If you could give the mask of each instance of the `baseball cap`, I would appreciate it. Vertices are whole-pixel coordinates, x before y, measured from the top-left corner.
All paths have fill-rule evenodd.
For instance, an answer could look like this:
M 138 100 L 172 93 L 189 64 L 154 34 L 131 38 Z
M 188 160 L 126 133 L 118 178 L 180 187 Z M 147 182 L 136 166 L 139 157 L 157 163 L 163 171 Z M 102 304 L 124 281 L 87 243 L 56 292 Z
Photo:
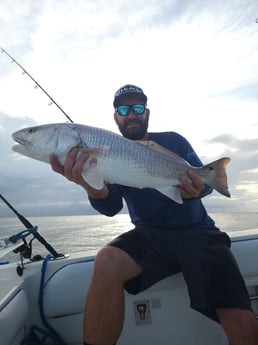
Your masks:
M 116 106 L 118 105 L 120 100 L 126 95 L 137 95 L 146 105 L 147 101 L 147 96 L 146 96 L 141 88 L 137 86 L 129 84 L 126 84 L 117 90 L 115 94 L 113 103 L 114 107 L 118 107 Z

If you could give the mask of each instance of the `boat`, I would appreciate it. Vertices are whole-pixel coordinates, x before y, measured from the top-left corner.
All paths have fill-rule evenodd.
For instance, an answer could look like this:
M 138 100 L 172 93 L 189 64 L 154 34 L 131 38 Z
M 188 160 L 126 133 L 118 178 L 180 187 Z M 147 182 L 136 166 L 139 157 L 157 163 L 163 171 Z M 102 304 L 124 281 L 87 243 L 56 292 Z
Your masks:
M 85 251 L 68 254 L 60 254 L 39 235 L 37 227 L 33 226 L 22 216 L 16 212 L 20 219 L 26 225 L 27 229 L 11 236 L 1 237 L 0 260 L 0 325 L 1 345 L 46 345 L 83 345 L 83 316 L 85 300 L 92 274 L 96 251 Z M 186 284 L 181 273 L 161 281 L 147 290 L 135 295 L 130 295 L 125 290 L 125 320 L 123 330 L 117 342 L 118 345 L 156 345 L 160 344 L 201 345 L 228 345 L 227 339 L 220 325 L 190 308 Z M 232 241 L 232 251 L 235 256 L 246 283 L 255 314 L 258 315 L 258 228 L 256 229 L 239 231 L 229 234 Z M 26 240 L 31 237 L 37 239 L 46 247 L 46 255 L 42 257 L 37 255 L 33 257 L 30 243 Z M 3 259 L 9 250 L 18 254 L 17 262 L 9 262 Z
M 67 254 L 58 253 L 55 249 L 40 236 L 37 228 L 15 210 L 0 194 L 0 196 L 14 212 L 22 222 L 26 229 L 10 236 L 1 234 L 0 243 L 0 345 L 83 345 L 83 316 L 85 300 L 92 275 L 96 251 L 84 251 Z M 228 344 L 227 338 L 220 325 L 191 309 L 186 284 L 181 272 L 161 281 L 150 288 L 136 295 L 131 295 L 125 291 L 125 312 L 124 327 L 118 340 L 117 345 L 224 345 Z M 232 241 L 232 249 L 246 283 L 253 309 L 258 319 L 258 228 L 240 231 L 229 234 Z M 74 122 L 41 86 L 8 52 L 1 48 L 2 52 L 6 54 L 49 98 L 62 112 L 70 122 Z M 32 256 L 31 246 L 27 239 L 32 237 L 37 239 L 46 249 L 46 256 Z M 12 250 L 18 255 L 17 262 L 9 262 L 3 259 Z

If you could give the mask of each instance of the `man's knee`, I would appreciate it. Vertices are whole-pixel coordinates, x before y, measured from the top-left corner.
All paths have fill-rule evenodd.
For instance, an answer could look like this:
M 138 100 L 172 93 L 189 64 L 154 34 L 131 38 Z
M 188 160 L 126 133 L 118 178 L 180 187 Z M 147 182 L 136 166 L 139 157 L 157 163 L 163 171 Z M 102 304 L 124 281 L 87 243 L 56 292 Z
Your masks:
M 236 337 L 238 337 L 243 340 L 243 344 L 258 344 L 257 341 L 257 324 L 255 319 L 253 315 L 249 314 L 251 315 L 247 315 L 243 316 L 236 326 Z
M 257 328 L 257 323 L 254 315 L 251 311 L 238 309 L 222 309 L 217 311 L 220 321 L 229 339 L 234 343 L 233 340 L 238 339 L 239 344 L 256 344 Z
M 137 264 L 129 255 L 120 249 L 115 247 L 107 246 L 101 249 L 97 254 L 95 259 L 94 270 L 94 276 L 98 276 L 103 279 L 106 275 L 109 279 L 114 278 L 126 281 L 127 280 L 141 273 L 142 269 Z

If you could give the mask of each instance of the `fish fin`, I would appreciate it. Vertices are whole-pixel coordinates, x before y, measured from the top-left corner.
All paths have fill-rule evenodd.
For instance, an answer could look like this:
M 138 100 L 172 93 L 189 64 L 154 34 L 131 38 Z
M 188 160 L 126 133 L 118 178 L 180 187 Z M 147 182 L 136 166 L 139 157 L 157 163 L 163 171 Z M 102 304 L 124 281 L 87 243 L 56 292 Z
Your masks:
M 161 187 L 156 189 L 161 193 L 174 201 L 179 204 L 182 204 L 183 202 L 180 191 L 176 188 L 172 187 Z
M 180 160 L 189 165 L 189 163 L 187 162 L 181 157 L 175 153 L 160 145 L 153 141 L 149 140 L 137 140 L 136 142 L 140 144 L 148 147 L 158 152 L 162 153 L 167 156 L 174 159 Z
M 104 181 L 103 176 L 99 171 L 97 162 L 90 162 L 89 166 L 82 172 L 82 176 L 85 181 L 93 188 L 99 190 L 103 188 L 104 186 Z M 102 146 L 92 148 L 86 147 L 80 147 L 78 151 L 87 153 L 92 157 L 97 157 L 99 153 L 109 149 L 109 146 L 105 145 L 100 145 Z
M 102 174 L 101 175 L 98 168 L 98 164 L 95 162 L 91 162 L 89 166 L 86 170 L 82 172 L 82 176 L 85 181 L 93 188 L 99 190 L 103 188 L 104 186 L 104 180 Z
M 228 163 L 229 163 L 231 159 L 227 157 L 224 157 L 205 165 L 202 167 L 203 171 L 208 171 L 209 173 L 213 171 L 214 171 L 213 177 L 209 181 L 207 184 L 218 192 L 225 196 L 230 197 L 230 193 L 228 189 L 227 179 L 226 168 L 225 168 Z
M 81 152 L 83 152 L 91 154 L 93 156 L 101 152 L 109 149 L 109 146 L 105 145 L 100 145 L 102 146 L 92 148 L 88 147 L 80 147 L 79 150 Z

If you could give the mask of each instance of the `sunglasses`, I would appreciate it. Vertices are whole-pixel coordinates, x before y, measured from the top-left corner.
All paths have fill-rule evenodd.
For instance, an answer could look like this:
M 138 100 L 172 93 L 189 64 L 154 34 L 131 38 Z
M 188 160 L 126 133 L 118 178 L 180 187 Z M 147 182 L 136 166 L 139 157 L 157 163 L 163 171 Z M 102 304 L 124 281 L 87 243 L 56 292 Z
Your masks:
M 145 105 L 143 104 L 134 104 L 132 105 L 121 105 L 116 107 L 116 109 L 117 113 L 121 116 L 127 116 L 131 110 L 132 110 L 135 115 L 140 115 L 144 114 L 145 110 Z

